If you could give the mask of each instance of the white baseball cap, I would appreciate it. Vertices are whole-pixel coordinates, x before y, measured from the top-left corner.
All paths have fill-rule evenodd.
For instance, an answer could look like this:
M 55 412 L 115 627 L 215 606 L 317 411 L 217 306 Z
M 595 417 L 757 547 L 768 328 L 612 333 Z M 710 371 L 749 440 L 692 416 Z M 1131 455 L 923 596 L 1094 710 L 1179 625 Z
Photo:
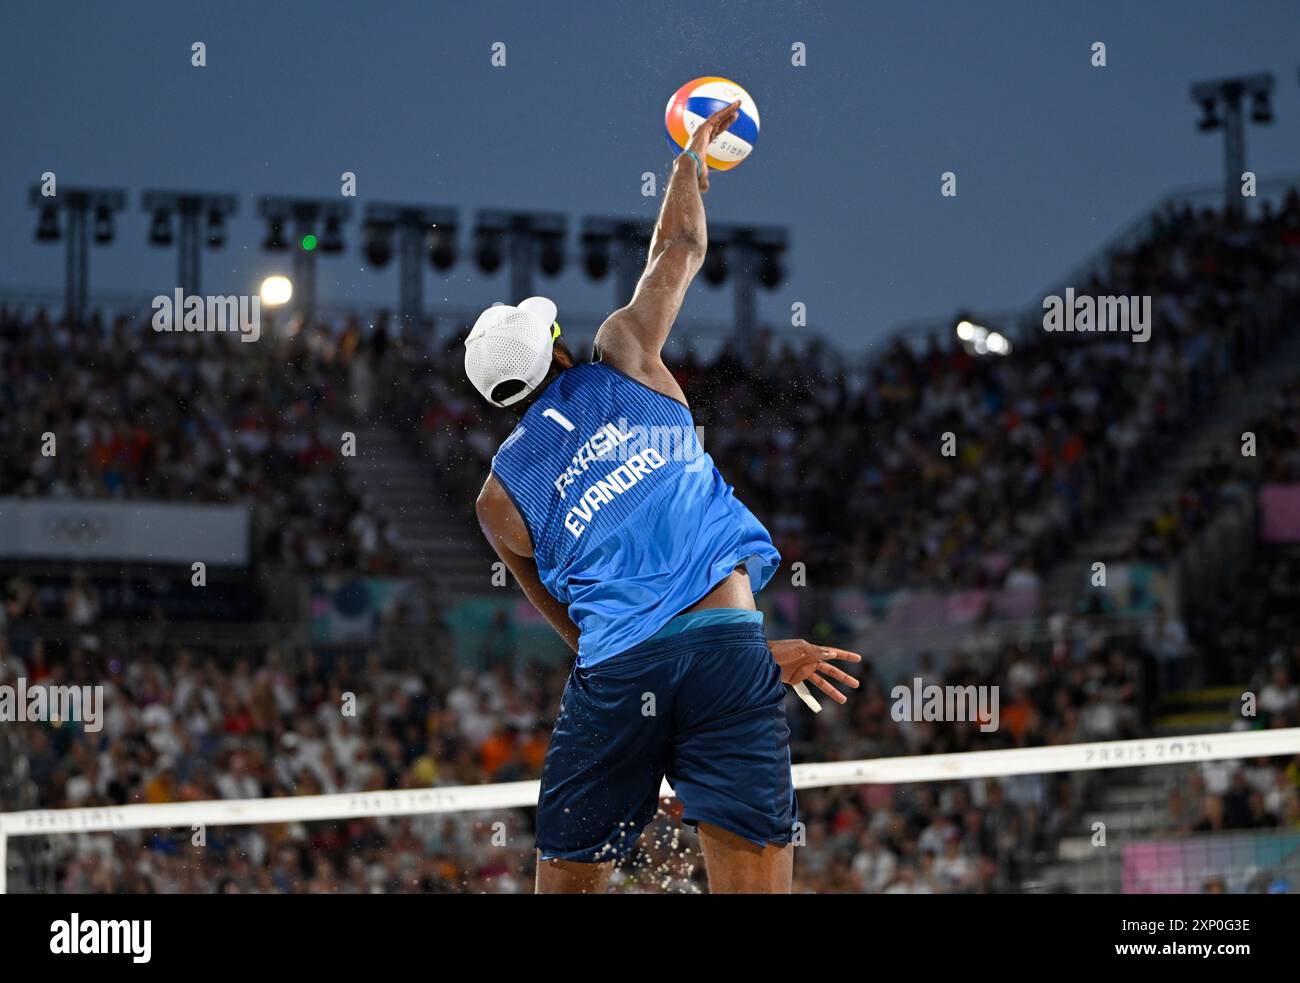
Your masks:
M 552 362 L 553 343 L 559 332 L 556 322 L 557 306 L 545 297 L 531 297 L 514 306 L 500 304 L 490 307 L 480 315 L 466 339 L 465 370 L 474 387 L 494 406 L 508 406 L 523 399 L 535 390 L 547 376 Z M 500 384 L 514 381 L 522 383 L 522 388 L 500 401 L 493 399 L 492 393 Z

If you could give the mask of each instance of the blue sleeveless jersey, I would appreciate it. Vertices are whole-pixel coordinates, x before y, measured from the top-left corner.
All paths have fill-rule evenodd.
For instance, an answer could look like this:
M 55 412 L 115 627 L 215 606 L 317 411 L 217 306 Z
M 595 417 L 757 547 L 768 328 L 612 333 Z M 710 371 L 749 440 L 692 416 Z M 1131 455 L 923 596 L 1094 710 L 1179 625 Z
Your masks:
M 669 620 L 704 597 L 739 565 L 746 564 L 753 591 L 763 588 L 781 559 L 766 529 L 734 495 L 700 445 L 688 407 L 601 363 L 590 363 L 564 371 L 535 400 L 493 458 L 492 471 L 512 499 L 527 526 L 540 579 L 548 591 L 565 605 L 580 631 L 578 664 L 585 669 L 635 646 L 660 630 Z

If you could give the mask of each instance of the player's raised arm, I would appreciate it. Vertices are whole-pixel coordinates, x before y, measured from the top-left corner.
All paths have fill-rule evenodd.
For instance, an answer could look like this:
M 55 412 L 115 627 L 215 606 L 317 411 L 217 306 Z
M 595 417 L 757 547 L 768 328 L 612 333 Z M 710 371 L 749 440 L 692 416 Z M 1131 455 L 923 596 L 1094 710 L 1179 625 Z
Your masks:
M 606 319 L 595 339 L 595 357 L 647 383 L 663 369 L 659 356 L 682 304 L 687 289 L 703 262 L 707 248 L 707 226 L 701 194 L 709 187 L 707 148 L 716 136 L 727 129 L 739 116 L 739 100 L 715 112 L 696 129 L 688 148 L 676 159 L 650 246 L 647 266 L 629 303 Z

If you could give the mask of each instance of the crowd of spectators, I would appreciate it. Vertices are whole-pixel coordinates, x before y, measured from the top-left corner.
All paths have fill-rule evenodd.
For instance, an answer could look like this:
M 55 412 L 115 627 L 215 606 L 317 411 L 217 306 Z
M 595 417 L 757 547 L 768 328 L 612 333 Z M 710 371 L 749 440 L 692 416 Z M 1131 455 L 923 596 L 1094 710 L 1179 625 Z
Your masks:
M 1246 687 L 1226 700 L 1225 710 L 1238 725 L 1268 729 L 1300 727 L 1300 605 L 1300 555 L 1291 549 L 1261 550 L 1249 568 L 1248 576 L 1196 620 L 1211 659 L 1238 667 Z M 1169 835 L 1256 829 L 1300 830 L 1300 754 L 1286 759 L 1233 759 L 1199 764 L 1179 777 L 1168 795 L 1167 811 L 1158 819 L 1157 831 Z M 1242 703 L 1245 693 L 1254 697 L 1250 707 Z
M 1107 507 L 1112 495 L 1168 458 L 1179 435 L 1210 409 L 1219 391 L 1264 356 L 1300 294 L 1300 197 L 1294 193 L 1249 221 L 1186 209 L 1169 215 L 1074 286 L 1079 294 L 1153 297 L 1153 330 L 1145 344 L 1125 334 L 1052 334 L 1029 325 L 1009 356 L 979 355 L 954 336 L 930 337 L 920 346 L 898 339 L 868 361 L 845 360 L 815 340 L 759 345 L 742 360 L 729 345 L 705 360 L 688 344 L 675 346 L 670 360 L 720 470 L 774 533 L 784 557 L 866 587 L 926 585 L 1000 587 L 1010 578 L 1032 580 Z M 76 329 L 44 315 L 0 309 L 0 461 L 7 492 L 27 496 L 249 502 L 257 509 L 258 553 L 309 570 L 392 572 L 402 555 L 391 523 L 349 486 L 339 445 L 348 421 L 361 420 L 411 433 L 434 462 L 448 506 L 465 515 L 494 451 L 514 421 L 509 413 L 489 412 L 463 378 L 460 335 L 435 343 L 390 329 L 382 316 L 366 331 L 354 317 L 336 325 L 267 322 L 257 345 L 242 344 L 238 336 L 152 332 L 146 318 L 118 318 Z M 1145 528 L 1135 549 L 1143 556 L 1169 553 L 1212 514 L 1222 486 L 1239 472 L 1219 457 L 1191 480 L 1181 497 Z M 1271 458 L 1273 468 L 1296 470 L 1295 450 Z M 51 433 L 58 453 L 42 452 Z
M 350 487 L 341 453 L 344 421 L 357 411 L 354 363 L 366 360 L 375 341 L 363 344 L 359 324 L 351 320 L 337 332 L 320 325 L 302 330 L 296 321 L 280 332 L 268 314 L 258 343 L 243 344 L 238 334 L 161 333 L 150 330 L 147 317 L 100 319 L 76 328 L 39 310 L 30 316 L 0 306 L 0 494 L 43 499 L 87 498 L 242 503 L 253 507 L 257 557 L 309 572 L 344 571 L 392 572 L 401 559 L 388 524 Z
M 131 659 L 73 649 L 60 658 L 1 653 L 0 685 L 104 685 L 103 714 L 93 734 L 73 724 L 11 723 L 0 736 L 0 758 L 17 763 L 0 781 L 3 808 L 57 808 L 403 789 L 537 778 L 566 672 L 508 660 L 475 674 L 448 666 L 391 669 L 375 658 L 355 665 L 324 662 L 309 651 L 223 663 L 185 652 L 144 652 Z M 12 841 L 11 888 L 76 891 L 387 892 L 518 892 L 530 890 L 534 866 L 532 810 L 508 810 L 206 829 L 199 844 L 189 830 L 70 835 Z M 796 889 L 811 892 L 925 893 L 1015 891 L 1031 884 L 1063 835 L 1079 835 L 1087 802 L 1082 775 L 1035 775 L 978 781 L 837 786 L 801 792 Z M 1143 645 L 1137 638 L 1093 636 L 1086 645 L 1041 644 L 1009 647 L 988 661 L 950 652 L 941 667 L 927 663 L 924 679 L 946 686 L 1001 686 L 999 727 L 985 734 L 980 723 L 899 721 L 891 682 L 878 677 L 869 663 L 857 668 L 862 684 L 850 706 L 814 717 L 790 700 L 796 760 L 923 754 L 1128 738 L 1143 732 Z M 1202 765 L 1180 782 L 1152 835 L 1175 836 L 1234 829 L 1300 829 L 1300 763 L 1245 761 Z M 697 892 L 704 888 L 698 839 L 667 799 L 661 812 L 614 878 L 616 891 Z M 1300 650 L 1275 655 L 1259 684 L 1261 726 L 1294 726 L 1300 701 Z
M 107 688 L 103 729 L 97 736 L 27 724 L 16 729 L 26 763 L 7 791 L 20 805 L 61 807 L 418 787 L 537 778 L 564 672 L 509 672 L 505 665 L 479 675 L 386 670 L 378 664 L 328 670 L 307 655 L 294 671 L 273 651 L 255 669 L 246 662 L 224 669 L 181 652 L 166 660 L 148 655 L 121 669 Z M 109 836 L 50 837 L 46 856 L 31 856 L 32 876 L 52 878 L 65 890 L 344 891 L 523 891 L 529 889 L 533 859 L 529 811 L 506 811 L 210 830 L 202 847 L 183 834 L 130 831 Z M 839 787 L 804 792 L 799 807 L 805 831 L 796 869 L 799 890 L 901 893 L 1006 891 L 1022 888 L 1062 835 L 1077 831 L 1083 797 L 1073 776 L 1028 775 L 993 781 Z M 984 684 L 999 678 L 1004 689 L 999 730 L 986 736 L 978 727 L 894 721 L 884 685 L 867 669 L 850 710 L 811 719 L 792 703 L 798 747 L 830 757 L 935 752 L 1131 737 L 1138 729 L 1141 669 L 1138 649 L 1117 639 L 1091 645 L 1082 658 L 1060 651 L 1009 650 L 980 671 L 955 654 L 937 677 L 943 685 Z M 1300 828 L 1300 763 L 1230 762 L 1204 766 L 1170 799 L 1170 819 L 1152 831 L 1168 836 L 1242 828 Z M 702 871 L 696 839 L 669 803 L 615 878 L 616 889 L 627 891 L 699 891 Z M 1297 699 L 1291 666 L 1275 661 L 1259 702 L 1270 727 L 1294 721 Z M 41 684 L 63 685 L 78 679 L 40 657 L 6 663 Z M 347 692 L 357 693 L 356 716 L 341 712 Z
M 1204 661 L 1217 675 L 1239 681 L 1249 680 L 1251 692 L 1259 692 L 1267 680 L 1262 674 L 1266 667 L 1288 658 L 1287 648 L 1300 639 L 1300 553 L 1295 547 L 1260 545 L 1229 588 L 1207 598 L 1188 613 L 1188 631 L 1197 643 Z M 1300 680 L 1300 650 L 1296 650 L 1289 671 L 1293 680 Z
M 1225 387 L 1259 362 L 1286 328 L 1300 292 L 1300 198 L 1293 192 L 1278 209 L 1265 208 L 1255 220 L 1226 219 L 1211 210 L 1173 212 L 1074 287 L 1079 295 L 1152 297 L 1150 340 L 1138 344 L 1126 333 L 1054 335 L 1030 324 L 1009 356 L 978 355 L 954 337 L 930 337 L 922 349 L 899 340 L 864 366 L 846 363 L 815 342 L 754 350 L 742 361 L 729 346 L 706 362 L 685 345 L 667 360 L 689 398 L 706 446 L 726 478 L 771 529 L 784 556 L 862 586 L 1003 586 L 1009 577 L 1032 578 L 1111 506 L 1115 496 L 1170 458 L 1178 438 L 1207 413 Z M 488 412 L 461 377 L 460 337 L 453 337 L 433 352 L 403 342 L 390 346 L 382 372 L 382 410 L 436 461 L 452 504 L 472 495 L 514 419 L 508 413 Z M 955 455 L 943 453 L 946 433 L 955 436 Z
M 1155 297 L 1152 339 L 1027 332 L 1008 357 L 976 354 L 952 337 L 892 346 L 868 364 L 851 366 L 817 343 L 700 359 L 687 347 L 670 360 L 721 471 L 772 530 L 785 557 L 860 586 L 1024 586 L 1106 509 L 1112 495 L 1159 466 L 1228 382 L 1263 357 L 1300 289 L 1300 201 L 1295 197 L 1245 224 L 1185 210 L 1113 256 L 1078 292 Z M 147 334 L 128 320 L 81 331 L 0 311 L 0 472 L 17 495 L 251 502 L 257 512 L 258 554 L 313 572 L 398 569 L 392 533 L 350 488 L 338 444 L 347 419 L 365 419 L 411 433 L 432 460 L 448 502 L 463 514 L 512 418 L 488 413 L 463 379 L 458 337 L 432 349 L 383 326 L 270 330 L 256 347 L 231 338 Z M 566 673 L 504 657 L 472 676 L 447 663 L 402 668 L 375 658 L 359 665 L 325 660 L 308 650 L 260 651 L 247 660 L 213 660 L 170 646 L 123 651 L 66 640 L 50 647 L 29 641 L 21 651 L 0 649 L 0 684 L 104 686 L 103 730 L 88 732 L 73 722 L 7 725 L 0 733 L 0 809 L 54 808 L 412 788 L 536 778 Z M 36 838 L 20 846 L 22 890 L 287 892 L 528 890 L 534 862 L 530 810 L 207 829 L 202 846 L 185 830 Z M 1018 890 L 1079 820 L 1085 796 L 1073 776 L 1029 775 L 1004 780 L 816 789 L 802 795 L 797 890 L 902 893 Z M 891 684 L 867 665 L 850 706 L 815 717 L 791 703 L 796 753 L 825 760 L 1121 739 L 1147 732 L 1153 650 L 1168 640 L 1092 635 L 1086 644 L 1003 645 L 971 657 L 958 649 L 920 667 L 928 683 L 1001 687 L 1000 724 L 902 722 L 891 713 Z M 668 803 L 616 880 L 624 891 L 698 891 L 703 880 L 697 840 Z M 1272 800 L 1249 774 L 1248 813 L 1292 824 L 1295 776 L 1285 768 Z M 1223 791 L 1206 790 L 1191 828 L 1239 813 L 1234 776 Z M 90 628 L 100 601 L 92 585 L 76 582 L 62 599 L 65 614 Z M 1274 667 L 1268 704 L 1294 716 L 1296 665 Z M 38 602 L 29 585 L 10 584 L 4 604 L 12 623 Z M 59 438 L 58 455 L 40 453 L 45 432 Z M 1197 482 L 1228 480 L 1215 461 Z M 956 436 L 956 454 L 945 455 L 943 434 Z
M 94 733 L 71 724 L 9 724 L 1 734 L 15 768 L 0 780 L 0 808 L 57 808 L 418 788 L 538 778 L 567 669 L 526 663 L 505 652 L 493 667 L 472 673 L 449 664 L 396 669 L 373 657 L 356 664 L 273 650 L 233 662 L 198 657 L 185 650 L 141 651 L 128 658 L 113 650 L 35 647 L 24 653 L 0 651 L 0 685 L 103 685 L 103 715 Z M 24 874 L 36 884 L 69 890 L 412 891 L 517 891 L 530 889 L 533 868 L 531 810 L 520 810 L 207 830 L 207 843 L 196 847 L 189 831 L 143 831 L 50 838 L 23 844 Z M 1016 890 L 1078 817 L 1079 790 L 1068 776 L 1032 775 L 993 781 L 829 788 L 802 793 L 800 815 L 804 830 L 797 866 L 800 891 Z M 944 723 L 897 720 L 891 684 L 865 663 L 858 671 L 863 684 L 848 707 L 813 716 L 795 699 L 789 706 L 796 760 L 919 754 L 1124 738 L 1141 728 L 1142 654 L 1134 639 L 1094 637 L 1087 643 L 1020 645 L 974 660 L 957 652 L 920 668 L 927 681 L 946 686 L 1000 686 L 998 727 L 985 732 L 986 719 Z M 699 891 L 703 873 L 697 839 L 669 802 L 616 878 L 620 891 Z
M 1300 831 L 1300 755 L 1283 760 L 1265 758 L 1207 762 L 1185 771 L 1177 787 L 1169 793 L 1166 814 L 1160 818 L 1155 833 L 1164 836 L 1187 836 L 1200 833 L 1255 830 Z
M 1184 479 L 1176 497 L 1164 504 L 1141 525 L 1125 557 L 1158 564 L 1176 557 L 1230 505 L 1249 507 L 1262 484 L 1300 484 L 1300 378 L 1292 378 L 1271 396 L 1262 412 L 1244 423 L 1240 440 L 1241 453 L 1229 454 L 1219 447 Z
M 1155 563 L 1169 561 L 1197 540 L 1215 518 L 1232 509 L 1239 513 L 1251 539 L 1262 520 L 1256 509 L 1260 489 L 1268 484 L 1300 485 L 1300 378 L 1293 378 L 1270 396 L 1264 410 L 1244 424 L 1243 431 L 1253 442 L 1253 454 L 1230 455 L 1217 450 L 1185 480 L 1178 496 L 1142 525 L 1127 557 Z M 1207 591 L 1189 615 L 1189 635 L 1196 640 L 1206 677 L 1242 679 L 1258 672 L 1261 654 L 1269 654 L 1277 639 L 1300 638 L 1300 610 L 1294 601 L 1300 594 L 1300 555 L 1289 545 L 1259 542 L 1221 590 Z M 1285 657 L 1273 652 L 1272 659 Z

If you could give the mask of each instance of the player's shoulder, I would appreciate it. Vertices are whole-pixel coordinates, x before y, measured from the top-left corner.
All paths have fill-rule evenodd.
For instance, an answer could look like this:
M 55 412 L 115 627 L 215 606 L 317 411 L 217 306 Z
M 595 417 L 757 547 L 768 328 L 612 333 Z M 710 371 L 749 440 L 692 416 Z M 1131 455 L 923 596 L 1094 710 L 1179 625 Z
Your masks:
M 599 335 L 592 351 L 593 365 L 600 366 L 611 375 L 649 390 L 674 402 L 689 410 L 686 394 L 658 352 L 647 351 L 637 346 L 604 345 Z
M 481 523 L 497 525 L 500 521 L 503 513 L 513 507 L 507 491 L 494 472 L 489 473 L 475 501 L 476 513 Z
M 497 450 L 497 455 L 505 452 L 518 443 L 523 440 L 529 429 L 527 422 L 524 420 L 520 420 L 510 433 L 500 444 Z

